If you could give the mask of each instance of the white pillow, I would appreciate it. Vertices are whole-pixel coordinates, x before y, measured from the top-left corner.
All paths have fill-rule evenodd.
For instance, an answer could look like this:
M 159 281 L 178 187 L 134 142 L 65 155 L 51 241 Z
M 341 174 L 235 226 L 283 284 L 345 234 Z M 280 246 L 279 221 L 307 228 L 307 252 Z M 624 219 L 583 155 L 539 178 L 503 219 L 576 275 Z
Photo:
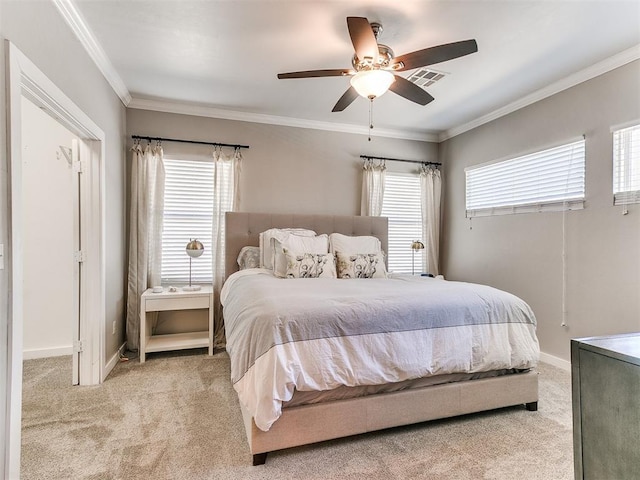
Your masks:
M 325 234 L 312 237 L 307 237 L 295 235 L 290 235 L 281 241 L 274 237 L 272 237 L 274 265 L 273 269 L 276 276 L 285 278 L 287 270 L 287 260 L 284 249 L 291 253 L 300 254 L 304 253 L 317 254 L 324 254 L 329 253 L 329 237 Z
M 378 238 L 371 236 L 349 236 L 337 233 L 333 233 L 329 236 L 330 242 L 330 252 L 335 254 L 336 252 L 347 253 L 376 253 L 381 251 L 381 243 Z
M 290 235 L 312 237 L 316 235 L 316 232 L 310 230 L 298 228 L 290 228 L 284 229 L 272 228 L 259 234 L 260 260 L 260 267 L 273 270 L 273 250 L 271 240 L 274 237 L 281 241 Z

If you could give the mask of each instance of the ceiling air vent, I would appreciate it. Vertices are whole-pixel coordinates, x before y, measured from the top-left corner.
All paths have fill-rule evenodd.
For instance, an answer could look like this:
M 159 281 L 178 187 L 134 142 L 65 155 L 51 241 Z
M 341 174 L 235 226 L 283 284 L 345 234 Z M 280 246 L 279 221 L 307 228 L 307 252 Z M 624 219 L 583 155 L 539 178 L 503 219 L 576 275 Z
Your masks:
M 417 85 L 425 89 L 429 87 L 446 76 L 447 74 L 443 72 L 439 72 L 434 70 L 424 69 L 420 69 L 411 75 L 408 80 Z

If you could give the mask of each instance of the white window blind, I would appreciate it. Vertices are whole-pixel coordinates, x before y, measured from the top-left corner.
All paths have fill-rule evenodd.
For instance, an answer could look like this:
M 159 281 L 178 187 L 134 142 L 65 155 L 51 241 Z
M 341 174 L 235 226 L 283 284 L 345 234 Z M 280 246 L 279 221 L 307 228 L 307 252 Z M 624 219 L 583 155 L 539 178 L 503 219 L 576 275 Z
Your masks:
M 585 195 L 585 141 L 583 139 L 571 143 L 503 161 L 466 169 L 466 217 L 547 211 L 557 211 L 583 208 Z
M 414 240 L 420 240 L 422 236 L 422 223 L 419 176 L 410 174 L 395 173 L 387 171 L 385 175 L 385 187 L 382 211 L 381 215 L 389 218 L 388 233 L 388 265 L 390 271 L 412 274 L 413 251 L 410 246 Z M 422 272 L 422 251 L 415 253 L 415 272 Z
M 640 203 L 640 125 L 636 125 L 631 127 L 615 130 L 613 133 L 613 160 L 614 164 L 613 181 L 614 205 L 622 205 L 632 203 Z
M 204 244 L 204 253 L 200 257 L 192 259 L 192 283 L 212 283 L 212 262 L 211 251 L 213 200 L 213 161 L 200 161 L 165 158 L 165 188 L 162 245 L 162 271 L 161 276 L 163 284 L 187 284 L 189 280 L 189 257 L 186 253 L 185 248 L 190 239 L 197 239 Z

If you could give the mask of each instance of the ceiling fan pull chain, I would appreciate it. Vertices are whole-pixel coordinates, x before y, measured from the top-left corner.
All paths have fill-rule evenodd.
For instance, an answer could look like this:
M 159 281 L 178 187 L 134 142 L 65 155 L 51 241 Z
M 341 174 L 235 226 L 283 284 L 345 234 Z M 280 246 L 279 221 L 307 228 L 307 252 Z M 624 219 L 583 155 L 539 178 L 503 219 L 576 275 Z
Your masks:
M 370 143 L 371 139 L 371 131 L 373 128 L 373 112 L 372 114 L 373 106 L 373 97 L 370 97 L 369 112 L 369 131 L 368 140 Z

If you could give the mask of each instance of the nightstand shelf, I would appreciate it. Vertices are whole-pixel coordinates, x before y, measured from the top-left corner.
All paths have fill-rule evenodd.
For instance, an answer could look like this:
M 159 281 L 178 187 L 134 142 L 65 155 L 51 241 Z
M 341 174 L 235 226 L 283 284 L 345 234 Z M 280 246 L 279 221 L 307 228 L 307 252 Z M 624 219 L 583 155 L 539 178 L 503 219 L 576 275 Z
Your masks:
M 141 297 L 140 314 L 140 363 L 144 363 L 146 359 L 146 353 L 207 347 L 209 355 L 213 355 L 213 289 L 209 284 L 198 291 L 184 291 L 179 289 L 174 292 L 170 292 L 166 289 L 161 293 L 153 293 L 151 288 L 145 291 Z M 208 330 L 173 334 L 156 335 L 152 334 L 151 322 L 147 322 L 147 313 L 153 312 L 187 310 L 194 309 L 208 309 Z
M 208 331 L 201 332 L 191 332 L 175 334 L 155 335 L 151 336 L 147 341 L 145 349 L 145 352 L 155 352 L 173 350 L 208 347 L 209 343 L 209 338 Z

